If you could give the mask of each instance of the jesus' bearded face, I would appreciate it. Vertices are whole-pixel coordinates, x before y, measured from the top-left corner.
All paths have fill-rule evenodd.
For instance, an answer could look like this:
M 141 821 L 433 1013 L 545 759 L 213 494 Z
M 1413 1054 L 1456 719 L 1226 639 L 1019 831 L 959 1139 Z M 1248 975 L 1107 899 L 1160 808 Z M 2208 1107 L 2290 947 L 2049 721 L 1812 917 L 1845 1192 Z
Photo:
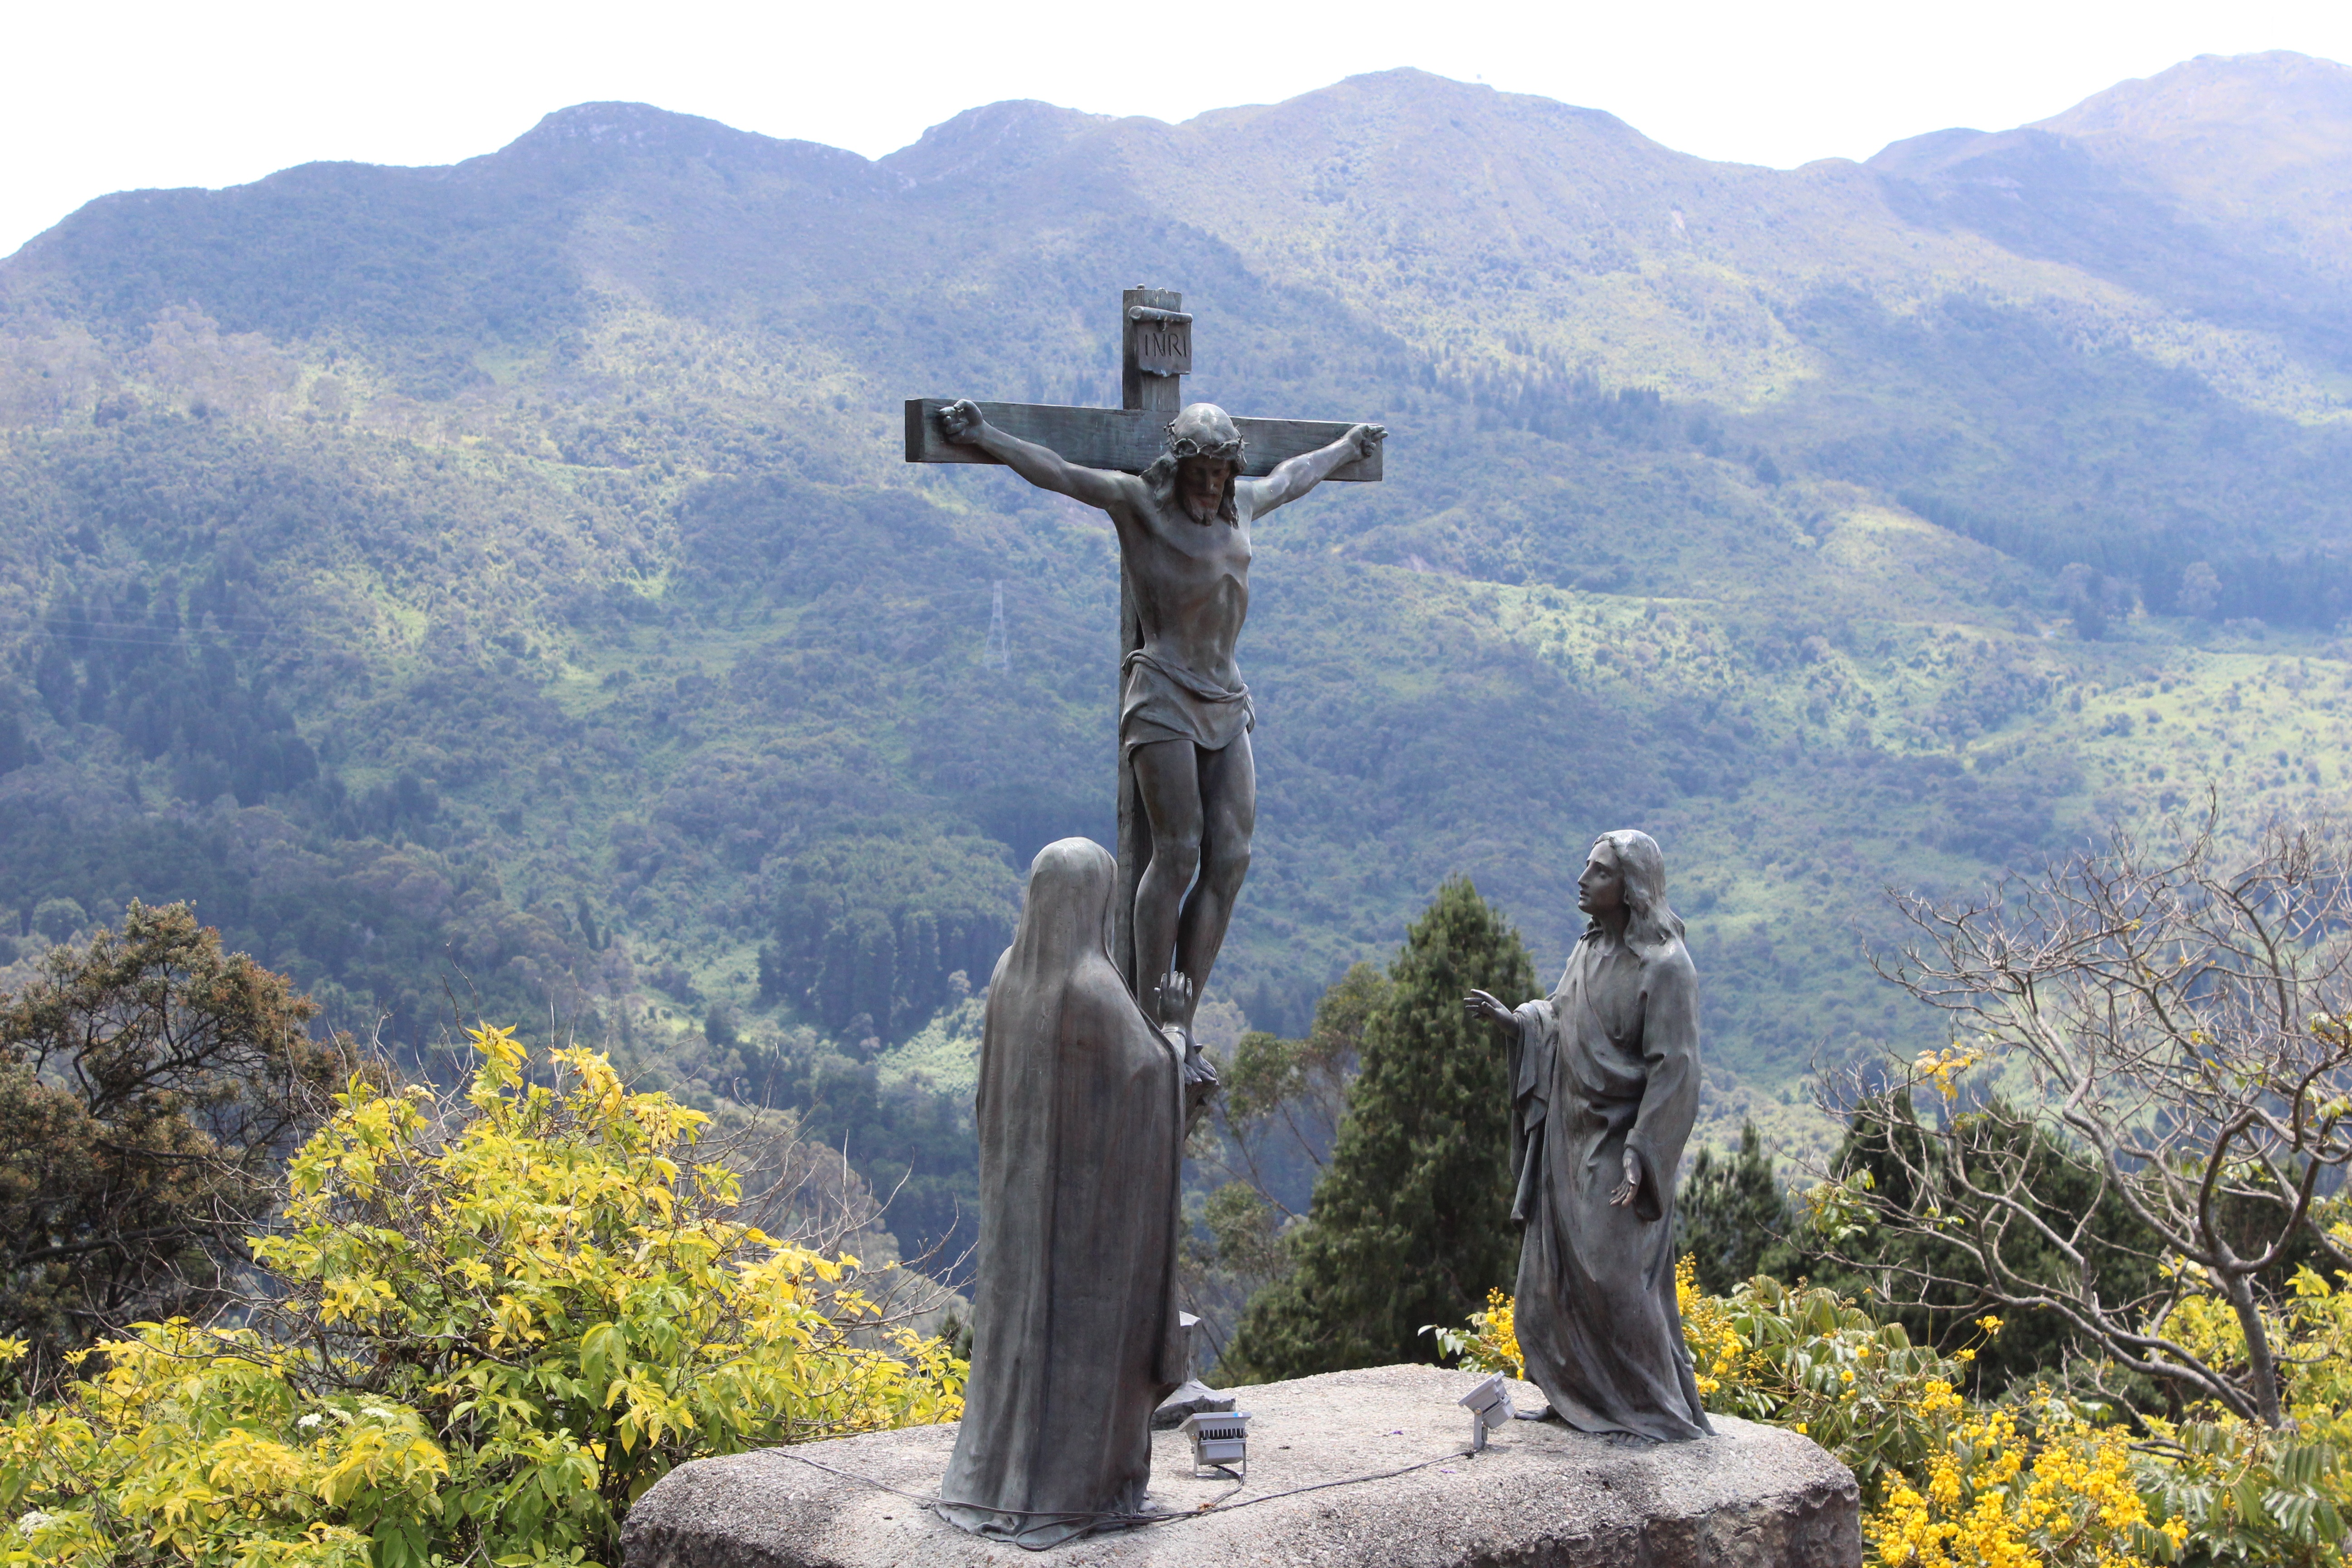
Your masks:
M 1177 494 L 1187 511 L 1197 522 L 1207 523 L 1218 517 L 1234 467 L 1230 461 L 1205 458 L 1185 458 L 1177 464 Z

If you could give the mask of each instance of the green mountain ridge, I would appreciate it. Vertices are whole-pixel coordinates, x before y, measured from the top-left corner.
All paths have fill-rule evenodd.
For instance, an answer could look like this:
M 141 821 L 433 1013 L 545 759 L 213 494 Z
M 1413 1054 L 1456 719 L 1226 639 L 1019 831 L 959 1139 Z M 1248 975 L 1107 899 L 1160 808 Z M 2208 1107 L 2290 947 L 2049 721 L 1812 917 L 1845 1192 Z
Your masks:
M 972 110 L 880 161 L 627 103 L 564 109 L 503 150 L 443 170 L 310 163 L 241 188 L 105 196 L 0 264 L 0 912 L 15 964 L 131 897 L 180 898 L 320 994 L 333 1017 L 417 1055 L 455 1013 L 585 1031 L 689 1096 L 767 1095 L 807 1105 L 883 1185 L 912 1168 L 909 1226 L 935 1237 L 956 1224 L 955 1097 L 936 1098 L 1035 847 L 1067 832 L 1109 837 L 1116 552 L 1098 518 L 995 472 L 900 464 L 898 401 L 915 394 L 1115 403 L 1117 289 L 1180 287 L 1199 321 L 1196 395 L 1245 413 L 1381 420 L 1392 429 L 1386 483 L 1328 487 L 1264 528 L 1243 665 L 1259 701 L 1262 831 L 1216 997 L 1255 1025 L 1292 1031 L 1349 962 L 1383 954 L 1444 876 L 1468 870 L 1556 966 L 1574 935 L 1573 877 L 1590 834 L 1633 823 L 1660 837 L 1707 987 L 1711 1116 L 1756 1115 L 1794 1145 L 1819 1133 L 1795 1102 L 1811 1058 L 1933 1036 L 1861 963 L 1889 882 L 1954 889 L 2224 787 L 2235 816 L 2340 798 L 2352 480 L 2342 66 L 2261 55 L 2189 63 L 2019 132 L 1950 132 L 1791 172 L 1710 163 L 1664 149 L 1611 116 L 1401 69 L 1174 125 L 1011 102 Z M 1011 668 L 983 657 L 998 584 Z

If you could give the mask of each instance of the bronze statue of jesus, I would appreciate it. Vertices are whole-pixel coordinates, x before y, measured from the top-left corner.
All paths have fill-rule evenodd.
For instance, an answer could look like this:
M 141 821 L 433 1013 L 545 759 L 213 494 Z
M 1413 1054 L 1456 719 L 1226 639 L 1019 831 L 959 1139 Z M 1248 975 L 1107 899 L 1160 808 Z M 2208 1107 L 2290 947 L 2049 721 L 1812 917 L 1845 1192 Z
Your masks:
M 1137 612 L 1141 646 L 1128 656 L 1123 672 L 1119 741 L 1134 772 L 1151 834 L 1151 856 L 1137 890 L 1133 918 L 1136 988 L 1160 1021 L 1190 1026 L 1192 1009 L 1204 990 L 1248 867 L 1255 814 L 1254 712 L 1234 656 L 1247 613 L 1251 522 L 1312 489 L 1336 468 L 1373 453 L 1387 433 L 1380 425 L 1360 424 L 1326 447 L 1286 460 L 1258 479 L 1241 475 L 1244 442 L 1231 418 L 1213 404 L 1190 405 L 1167 426 L 1167 452 L 1139 475 L 1082 467 L 990 425 L 967 399 L 943 408 L 940 420 L 950 440 L 979 447 L 1034 484 L 1107 511 L 1114 523 Z

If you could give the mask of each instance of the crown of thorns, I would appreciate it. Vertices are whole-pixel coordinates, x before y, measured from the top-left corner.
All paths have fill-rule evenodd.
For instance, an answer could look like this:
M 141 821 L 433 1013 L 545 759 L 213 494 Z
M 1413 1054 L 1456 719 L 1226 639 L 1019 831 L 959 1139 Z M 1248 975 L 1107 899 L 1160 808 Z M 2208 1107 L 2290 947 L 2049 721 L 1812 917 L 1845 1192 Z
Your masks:
M 1171 455 L 1178 458 L 1202 458 L 1227 460 L 1239 463 L 1242 459 L 1245 443 L 1238 435 L 1223 441 L 1207 442 L 1189 435 L 1179 436 L 1174 433 L 1174 421 L 1168 426 L 1168 449 Z

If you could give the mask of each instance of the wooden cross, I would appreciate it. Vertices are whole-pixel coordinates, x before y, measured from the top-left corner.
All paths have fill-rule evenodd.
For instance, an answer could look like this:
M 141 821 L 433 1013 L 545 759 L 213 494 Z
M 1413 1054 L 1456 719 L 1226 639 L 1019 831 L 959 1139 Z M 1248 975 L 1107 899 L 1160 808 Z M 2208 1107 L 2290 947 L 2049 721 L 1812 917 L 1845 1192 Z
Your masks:
M 1182 310 L 1181 292 L 1139 287 L 1125 290 L 1121 297 L 1122 401 L 1121 408 L 982 402 L 977 404 L 986 422 L 1013 436 L 1053 449 L 1072 464 L 1139 474 L 1165 451 L 1164 428 L 1181 408 L 1181 378 L 1192 371 L 1192 316 Z M 1132 914 L 1136 888 L 1151 856 L 1150 827 L 1126 754 L 1118 752 L 1118 887 L 1113 955 L 1131 991 L 1136 988 Z M 1349 422 L 1234 417 L 1245 445 L 1242 474 L 1260 478 L 1286 459 L 1325 447 L 1353 427 Z M 939 416 L 950 399 L 914 398 L 905 405 L 905 460 L 928 463 L 992 463 L 998 460 L 976 447 L 949 440 Z M 1120 671 L 1127 655 L 1142 646 L 1134 602 L 1122 565 Z M 1381 450 L 1376 447 L 1370 455 L 1331 471 L 1332 480 L 1377 481 L 1382 478 Z M 1120 692 L 1115 681 L 1112 711 L 1118 712 Z

